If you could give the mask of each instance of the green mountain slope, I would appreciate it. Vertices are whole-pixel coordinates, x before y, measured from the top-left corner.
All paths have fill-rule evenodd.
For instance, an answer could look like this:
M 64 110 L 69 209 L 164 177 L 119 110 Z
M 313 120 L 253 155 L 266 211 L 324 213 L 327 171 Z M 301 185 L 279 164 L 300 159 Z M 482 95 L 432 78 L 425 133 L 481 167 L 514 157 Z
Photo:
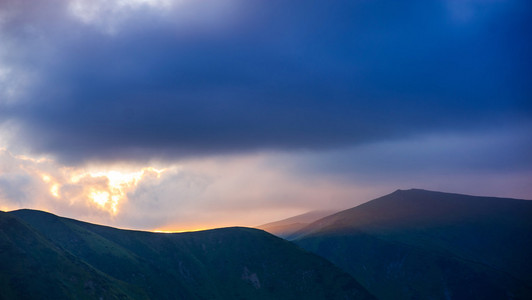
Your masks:
M 297 244 L 328 259 L 348 272 L 379 298 L 386 299 L 406 299 L 417 298 L 456 299 L 486 298 L 507 299 L 526 299 L 532 297 L 532 201 L 471 196 L 418 190 L 399 191 L 316 221 L 292 236 Z
M 49 241 L 32 228 L 17 218 L 4 212 L 0 212 L 0 299 L 94 299 L 101 295 L 105 295 L 107 299 L 145 298 L 141 290 L 114 279 L 100 272 L 63 249 Z
M 13 274 L 3 267 L 0 272 L 1 283 L 11 295 L 0 291 L 7 298 L 25 289 L 25 285 L 47 285 L 59 286 L 72 276 L 61 271 L 72 264 L 72 272 L 81 274 L 89 279 L 79 280 L 79 284 L 54 292 L 59 296 L 49 298 L 75 298 L 174 299 L 369 299 L 373 298 L 353 278 L 322 258 L 304 251 L 290 243 L 260 230 L 245 228 L 226 228 L 192 233 L 168 234 L 123 230 L 81 222 L 38 211 L 20 210 L 2 214 L 2 219 L 17 223 L 22 229 L 1 230 L 7 248 L 14 247 L 35 257 L 32 263 L 38 267 L 45 267 L 49 276 L 45 279 L 33 276 L 33 270 L 21 259 L 13 259 L 11 269 L 19 270 L 18 285 L 13 285 Z M 14 245 L 13 239 L 25 239 L 31 237 L 40 241 L 43 246 L 35 248 L 27 244 Z M 10 261 L 11 254 L 2 250 L 0 257 L 3 261 Z M 45 258 L 54 255 L 66 258 L 59 261 Z M 43 298 L 29 291 L 28 298 Z M 42 255 L 55 251 L 59 254 Z

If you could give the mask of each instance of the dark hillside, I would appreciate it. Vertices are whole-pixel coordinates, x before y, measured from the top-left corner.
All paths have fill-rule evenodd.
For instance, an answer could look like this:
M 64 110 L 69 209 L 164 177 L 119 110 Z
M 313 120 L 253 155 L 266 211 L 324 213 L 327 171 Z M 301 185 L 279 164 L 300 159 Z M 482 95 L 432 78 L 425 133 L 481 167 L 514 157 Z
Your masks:
M 107 289 L 97 294 L 107 297 L 115 290 L 119 296 L 127 298 L 176 299 L 366 299 L 373 298 L 353 278 L 322 258 L 304 251 L 286 241 L 260 230 L 245 228 L 227 228 L 191 233 L 169 234 L 123 230 L 81 222 L 39 211 L 21 210 L 2 214 L 27 225 L 28 230 L 17 236 L 24 236 L 30 233 L 40 236 L 47 248 L 56 248 L 84 266 L 108 279 Z M 61 289 L 58 293 L 65 299 L 85 295 L 84 287 L 75 287 L 74 291 Z M 31 280 L 31 273 L 21 261 L 14 260 L 14 267 L 27 273 L 19 279 L 22 285 Z M 52 272 L 46 282 L 56 285 L 61 279 Z M 2 275 L 9 283 L 11 274 L 2 271 Z M 53 270 L 58 265 L 51 262 L 49 268 Z M 43 250 L 36 248 L 35 252 L 38 256 Z M 12 291 L 23 287 L 11 287 Z M 37 266 L 42 260 L 35 259 Z M 9 259 L 2 254 L 3 259 Z
M 104 295 L 108 299 L 147 298 L 141 290 L 105 275 L 45 238 L 35 230 L 17 218 L 5 212 L 0 212 L 0 299 L 94 299 Z
M 398 191 L 358 206 L 321 219 L 306 227 L 293 236 L 297 244 L 328 259 L 348 272 L 378 297 L 408 299 L 414 297 L 459 298 L 483 298 L 497 295 L 501 298 L 514 297 L 524 299 L 532 296 L 532 201 L 522 200 L 472 196 L 419 190 Z

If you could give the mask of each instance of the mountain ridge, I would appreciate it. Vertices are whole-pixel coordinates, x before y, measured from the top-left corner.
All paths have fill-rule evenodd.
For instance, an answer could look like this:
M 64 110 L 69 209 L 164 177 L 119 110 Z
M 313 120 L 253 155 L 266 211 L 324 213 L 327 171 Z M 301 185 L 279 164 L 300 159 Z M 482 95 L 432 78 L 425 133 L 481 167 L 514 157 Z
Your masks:
M 292 238 L 296 244 L 328 259 L 348 272 L 379 298 L 386 299 L 408 299 L 414 297 L 424 298 L 436 295 L 445 298 L 446 292 L 468 298 L 483 298 L 490 294 L 505 297 L 506 293 L 517 295 L 518 299 L 532 296 L 532 265 L 530 261 L 532 250 L 532 201 L 506 198 L 475 196 L 413 189 L 409 190 L 399 190 L 360 205 L 320 219 L 301 230 Z M 463 288 L 464 284 L 477 287 L 472 289 Z
M 470 200 L 479 199 L 499 202 L 500 206 L 498 207 L 504 207 L 511 202 L 515 202 L 524 203 L 521 201 L 532 201 L 530 200 L 496 197 L 467 195 L 455 193 L 449 193 L 419 189 L 413 189 L 403 190 L 399 189 L 389 194 L 361 204 L 357 206 L 338 212 L 317 220 L 290 236 L 289 239 L 294 239 L 303 234 L 308 234 L 312 231 L 321 230 L 330 225 L 349 227 L 356 226 L 368 225 L 377 221 L 382 221 L 383 217 L 380 210 L 379 213 L 367 213 L 366 215 L 357 217 L 368 217 L 366 218 L 358 218 L 356 221 L 351 219 L 351 223 L 345 223 L 347 220 L 343 220 L 347 215 L 373 205 L 378 202 L 387 201 L 387 205 L 397 204 L 397 196 L 401 197 L 405 195 L 426 196 L 427 194 L 433 196 L 446 197 L 451 196 L 455 197 L 457 196 L 464 199 L 467 198 Z M 440 209 L 445 209 L 445 211 L 440 211 L 440 215 L 452 212 L 449 210 L 457 208 L 454 206 L 450 205 L 446 207 L 437 207 Z M 480 209 L 478 213 L 485 212 L 480 205 Z M 400 215 L 399 217 L 403 219 L 409 216 Z M 431 214 L 430 217 L 434 217 L 437 215 Z M 395 209 L 399 207 L 390 207 Z M 413 220 L 404 220 L 410 222 Z M 361 222 L 365 222 L 365 224 L 361 224 Z M 353 223 L 358 221 L 358 224 Z M 395 199 L 389 199 L 393 197 Z M 464 202 L 463 204 L 468 204 Z
M 44 298 L 67 299 L 71 298 L 88 299 L 101 297 L 116 299 L 290 299 L 302 297 L 312 299 L 374 299 L 371 295 L 349 275 L 319 256 L 302 250 L 293 244 L 258 229 L 242 227 L 232 227 L 185 233 L 158 233 L 118 229 L 60 217 L 46 212 L 30 210 L 19 210 L 0 214 L 0 220 L 5 226 L 0 227 L 0 249 L 9 249 L 0 253 L 0 261 L 8 263 L 11 259 L 5 253 L 21 253 L 31 261 L 33 267 L 28 268 L 22 259 L 11 261 L 11 267 L 0 270 L 4 295 L 8 298 L 33 299 L 39 294 Z M 43 247 L 16 246 L 29 237 L 42 243 Z M 41 287 L 43 282 L 59 287 L 48 294 Z M 20 270 L 15 279 L 9 270 Z M 71 270 L 63 275 L 56 270 Z M 59 249 L 57 255 L 51 249 Z M 36 276 L 40 280 L 30 280 Z M 28 294 L 25 290 L 33 291 Z

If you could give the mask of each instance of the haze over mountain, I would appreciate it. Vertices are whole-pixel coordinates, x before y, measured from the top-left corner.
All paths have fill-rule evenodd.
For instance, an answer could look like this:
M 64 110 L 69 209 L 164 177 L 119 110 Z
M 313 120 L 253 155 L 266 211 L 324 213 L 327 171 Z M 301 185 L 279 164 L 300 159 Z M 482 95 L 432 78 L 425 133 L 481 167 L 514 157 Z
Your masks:
M 256 228 L 264 230 L 270 233 L 278 236 L 283 238 L 287 238 L 296 232 L 315 221 L 324 217 L 332 214 L 337 211 L 331 210 L 320 210 L 318 211 L 312 211 L 299 215 L 273 222 L 272 222 L 258 226 Z
M 227 228 L 191 233 L 169 234 L 124 230 L 87 223 L 60 217 L 42 211 L 20 210 L 0 213 L 0 299 L 374 299 L 371 295 L 350 276 L 322 258 L 302 250 L 291 243 L 256 229 L 246 228 Z
M 412 189 L 401 190 L 358 206 L 321 219 L 307 226 L 291 237 L 300 246 L 324 257 L 347 271 L 379 299 L 425 299 L 430 298 L 449 299 L 530 299 L 532 293 L 532 201 L 487 197 L 479 197 Z

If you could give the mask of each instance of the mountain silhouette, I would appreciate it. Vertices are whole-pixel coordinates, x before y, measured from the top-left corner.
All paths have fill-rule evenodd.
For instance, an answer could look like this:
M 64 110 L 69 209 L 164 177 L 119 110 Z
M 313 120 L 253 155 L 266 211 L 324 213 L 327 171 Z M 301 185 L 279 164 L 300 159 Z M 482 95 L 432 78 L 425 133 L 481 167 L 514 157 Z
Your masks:
M 489 197 L 480 197 L 413 189 L 402 190 L 320 219 L 288 237 L 301 247 L 328 259 L 348 272 L 379 299 L 532 299 L 532 201 Z
M 216 229 L 199 232 L 168 234 L 116 229 L 60 217 L 42 211 L 20 210 L 0 213 L 0 298 L 5 299 L 374 299 L 371 295 L 349 275 L 320 257 L 302 250 L 293 244 L 260 230 L 240 227 Z

